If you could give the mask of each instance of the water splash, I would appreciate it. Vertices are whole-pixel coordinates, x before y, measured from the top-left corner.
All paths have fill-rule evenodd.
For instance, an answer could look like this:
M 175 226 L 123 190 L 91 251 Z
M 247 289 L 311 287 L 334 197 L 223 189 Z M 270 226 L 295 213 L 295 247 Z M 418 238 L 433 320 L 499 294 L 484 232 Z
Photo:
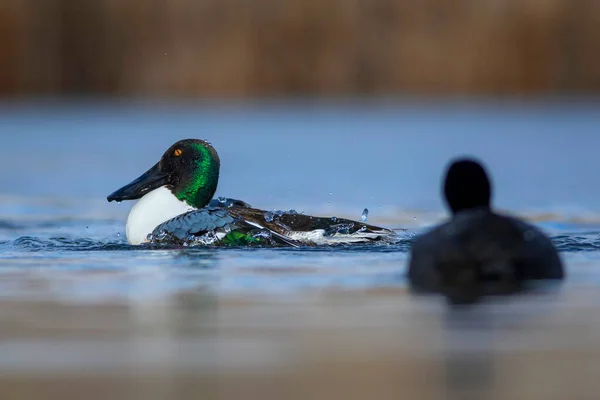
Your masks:
M 265 221 L 269 223 L 276 222 L 274 223 L 279 224 L 279 217 L 281 217 L 285 215 L 295 215 L 297 214 L 296 210 L 292 209 L 288 210 L 289 211 L 277 210 L 267 211 L 264 213 Z
M 158 243 L 167 239 L 171 236 L 169 234 L 166 230 L 162 230 L 157 233 L 158 234 L 154 234 L 152 233 L 148 234 L 146 238 L 149 243 Z
M 269 223 L 273 222 L 274 216 L 275 216 L 273 212 L 268 211 L 264 213 L 265 221 Z
M 252 235 L 253 238 L 258 238 L 258 239 L 262 238 L 267 239 L 271 239 L 272 236 L 270 232 L 262 230 Z
M 354 223 L 342 223 L 340 224 L 330 226 L 326 231 L 325 230 L 324 236 L 332 236 L 336 234 L 342 234 L 346 235 L 350 234 L 352 230 L 354 227 Z
M 364 223 L 366 223 L 368 218 L 369 210 L 366 208 L 365 208 L 362 213 L 361 216 L 361 221 Z

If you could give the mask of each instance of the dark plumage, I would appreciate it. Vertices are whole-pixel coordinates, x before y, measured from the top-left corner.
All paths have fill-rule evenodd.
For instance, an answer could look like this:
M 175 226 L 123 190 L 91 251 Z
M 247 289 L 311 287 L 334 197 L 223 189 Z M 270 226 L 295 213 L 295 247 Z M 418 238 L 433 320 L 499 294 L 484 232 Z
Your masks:
M 322 230 L 325 237 L 340 234 L 348 235 L 361 234 L 360 241 L 377 241 L 394 234 L 393 231 L 367 224 L 341 218 L 331 218 L 308 216 L 291 211 L 285 212 L 271 212 L 250 207 L 247 203 L 233 199 L 221 199 L 212 201 L 207 207 L 186 213 L 165 222 L 156 227 L 152 234 L 154 242 L 182 243 L 187 242 L 193 243 L 200 240 L 214 244 L 219 244 L 221 240 L 213 234 L 217 233 L 225 233 L 234 231 L 248 236 L 236 236 L 236 241 L 227 244 L 252 244 L 251 238 L 256 238 L 256 244 L 288 245 L 295 246 L 315 244 L 308 241 L 304 241 L 291 238 L 294 233 Z
M 549 238 L 533 226 L 515 218 L 498 214 L 492 211 L 490 206 L 491 186 L 485 170 L 476 160 L 462 159 L 453 162 L 447 170 L 444 188 L 445 199 L 453 214 L 450 220 L 416 239 L 412 247 L 408 272 L 408 277 L 413 290 L 425 292 L 443 293 L 451 303 L 472 303 L 484 295 L 513 293 L 522 290 L 528 281 L 546 279 L 555 280 L 564 278 L 563 267 L 559 257 Z

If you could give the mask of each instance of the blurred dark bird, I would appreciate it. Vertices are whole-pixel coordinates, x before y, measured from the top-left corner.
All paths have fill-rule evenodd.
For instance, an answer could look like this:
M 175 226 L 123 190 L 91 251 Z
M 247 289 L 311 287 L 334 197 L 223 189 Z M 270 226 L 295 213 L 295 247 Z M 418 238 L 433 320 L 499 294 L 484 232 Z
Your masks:
M 409 264 L 408 277 L 412 289 L 418 292 L 442 293 L 451 304 L 466 304 L 475 302 L 483 296 L 515 293 L 524 289 L 528 281 L 545 280 L 561 280 L 564 276 L 562 263 L 550 239 L 535 227 L 516 218 L 496 213 L 490 207 L 492 190 L 488 174 L 480 163 L 472 159 L 457 159 L 451 163 L 447 170 L 443 190 L 446 202 L 452 213 L 451 219 L 416 239 L 412 247 Z

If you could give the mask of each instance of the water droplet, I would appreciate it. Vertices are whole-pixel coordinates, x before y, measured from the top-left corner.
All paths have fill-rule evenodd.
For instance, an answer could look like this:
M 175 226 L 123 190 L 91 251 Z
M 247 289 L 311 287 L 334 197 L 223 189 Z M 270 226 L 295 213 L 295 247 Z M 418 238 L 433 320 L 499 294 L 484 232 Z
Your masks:
M 251 236 L 254 238 L 258 238 L 269 239 L 271 238 L 271 233 L 267 231 L 260 231 L 255 233 Z
M 328 228 L 325 233 L 325 236 L 332 236 L 336 234 L 350 234 L 350 231 L 353 229 L 354 225 L 353 223 L 343 224 L 344 223 L 336 225 L 335 225 Z
M 269 223 L 271 223 L 272 222 L 274 217 L 274 213 L 269 211 L 264 213 L 265 221 Z
M 120 204 L 121 204 L 121 201 L 118 201 L 115 203 Z
M 117 233 L 117 237 L 121 237 L 121 233 Z
M 361 220 L 363 222 L 367 222 L 369 212 L 367 208 L 366 208 L 362 211 Z

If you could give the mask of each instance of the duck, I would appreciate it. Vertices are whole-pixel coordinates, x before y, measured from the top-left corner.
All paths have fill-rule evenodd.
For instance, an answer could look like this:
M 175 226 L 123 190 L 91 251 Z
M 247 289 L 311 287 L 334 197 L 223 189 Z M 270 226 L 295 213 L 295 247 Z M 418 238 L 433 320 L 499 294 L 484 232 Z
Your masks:
M 129 244 L 136 245 L 147 243 L 164 243 L 180 245 L 226 245 L 241 246 L 252 245 L 301 246 L 305 245 L 363 243 L 386 240 L 395 237 L 395 231 L 344 218 L 311 216 L 291 211 L 270 211 L 254 208 L 244 201 L 225 197 L 213 198 L 218 186 L 220 167 L 220 161 L 217 151 L 209 142 L 199 139 L 185 139 L 177 142 L 167 149 L 158 162 L 139 177 L 107 196 L 107 201 L 137 200 L 129 212 L 126 223 L 126 237 Z
M 411 289 L 417 293 L 441 293 L 450 304 L 473 304 L 486 296 L 516 294 L 541 281 L 556 282 L 564 279 L 565 274 L 563 264 L 549 237 L 532 225 L 514 217 L 496 212 L 491 208 L 492 186 L 486 169 L 479 160 L 469 157 L 462 157 L 451 161 L 447 167 L 443 184 L 443 196 L 451 214 L 450 219 L 416 238 L 412 244 L 408 264 L 407 276 Z

